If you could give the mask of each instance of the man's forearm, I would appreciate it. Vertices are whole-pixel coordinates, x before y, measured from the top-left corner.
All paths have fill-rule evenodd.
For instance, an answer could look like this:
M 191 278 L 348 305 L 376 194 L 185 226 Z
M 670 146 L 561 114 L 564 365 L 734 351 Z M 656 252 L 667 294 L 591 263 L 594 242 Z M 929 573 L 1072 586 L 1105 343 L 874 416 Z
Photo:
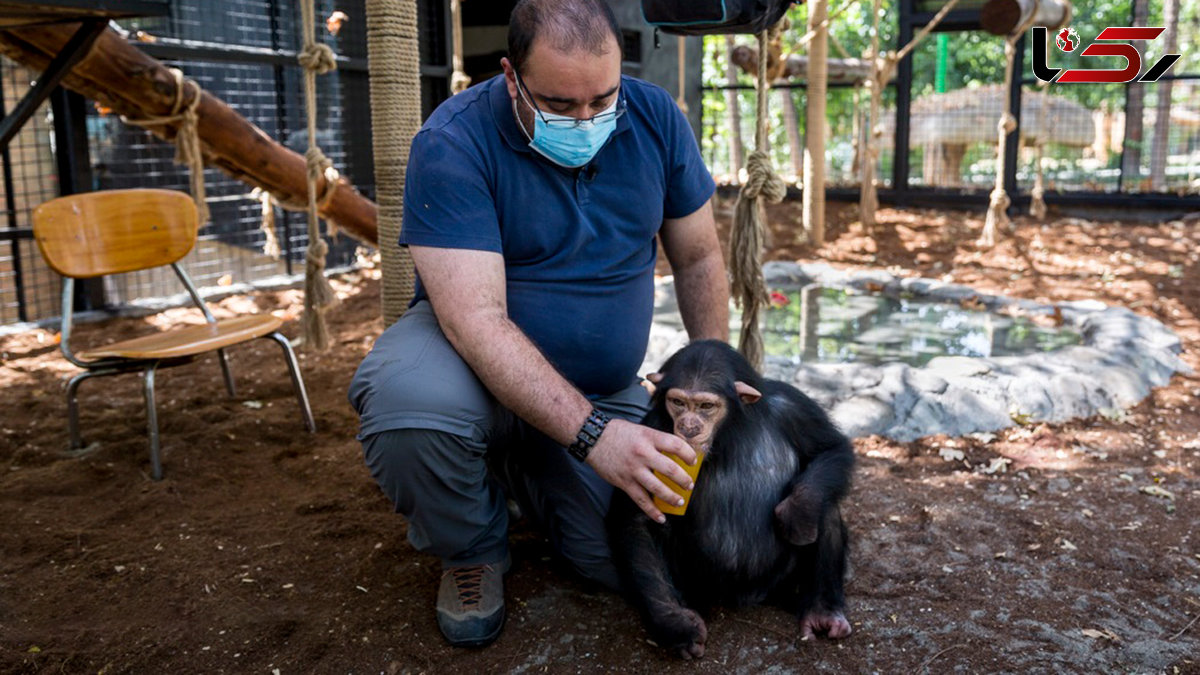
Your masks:
M 591 403 L 556 370 L 526 335 L 506 316 L 495 314 L 469 323 L 469 328 L 460 330 L 443 322 L 442 327 L 450 342 L 498 401 L 518 416 L 562 445 L 570 445 L 592 409 Z
M 675 271 L 676 294 L 682 319 L 691 339 L 717 339 L 729 341 L 729 286 L 719 248 L 709 255 Z

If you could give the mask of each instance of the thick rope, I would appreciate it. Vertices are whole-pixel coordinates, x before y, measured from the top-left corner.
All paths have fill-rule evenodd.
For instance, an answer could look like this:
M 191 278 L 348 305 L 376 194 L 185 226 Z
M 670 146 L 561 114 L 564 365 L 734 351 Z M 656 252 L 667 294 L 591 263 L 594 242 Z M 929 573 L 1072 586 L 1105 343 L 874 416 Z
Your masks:
M 261 211 L 261 223 L 260 227 L 265 237 L 263 248 L 263 254 L 277 260 L 282 256 L 276 231 L 276 222 L 273 199 L 269 191 L 259 188 L 254 188 L 250 194 L 250 198 L 260 203 Z
M 142 118 L 132 118 L 122 115 L 121 119 L 124 123 L 144 128 L 153 126 L 178 125 L 174 139 L 176 146 L 175 162 L 188 167 L 190 175 L 190 190 L 197 207 L 199 222 L 201 226 L 209 221 L 210 213 L 207 204 L 204 177 L 204 158 L 198 132 L 198 109 L 202 96 L 202 90 L 196 82 L 185 78 L 181 70 L 173 68 L 169 69 L 176 81 L 174 102 L 170 114 L 162 116 L 149 116 Z M 191 99 L 185 103 L 186 91 L 190 85 L 193 93 Z
M 756 149 L 747 160 L 748 181 L 741 189 L 736 207 L 731 239 L 730 270 L 732 295 L 742 311 L 739 350 L 755 368 L 761 371 L 763 363 L 763 343 L 759 320 L 759 312 L 769 301 L 762 270 L 762 256 L 766 235 L 763 200 L 778 204 L 786 195 L 786 185 L 772 168 L 769 155 L 767 102 L 770 86 L 767 75 L 767 58 L 759 58 L 756 87 L 757 105 Z M 778 25 L 759 34 L 759 55 L 766 54 L 772 31 L 780 29 Z
M 468 88 L 472 80 L 464 71 L 461 11 L 461 0 L 451 0 L 452 44 L 452 59 L 453 71 L 451 77 L 451 93 L 456 94 Z
M 685 115 L 689 112 L 688 105 L 686 101 L 686 88 L 685 84 L 686 68 L 686 48 L 687 46 L 685 36 L 677 36 L 678 50 L 678 95 L 676 101 L 677 105 Z
M 398 245 L 402 221 L 405 177 L 408 167 L 410 145 L 421 124 L 421 109 L 417 0 L 366 0 L 373 150 L 378 218 L 378 239 L 380 255 L 382 315 L 386 327 L 402 315 L 413 297 L 415 281 L 415 272 L 408 251 Z
M 874 5 L 873 14 L 874 27 L 871 47 L 865 58 L 873 64 L 873 75 L 865 82 L 871 92 L 870 123 L 860 188 L 860 216 L 864 227 L 870 229 L 877 223 L 875 217 L 878 205 L 878 200 L 874 177 L 879 156 L 883 129 L 880 117 L 883 90 L 895 75 L 899 63 L 923 41 L 961 0 L 949 0 L 909 42 L 896 52 L 879 52 L 879 31 L 880 4 L 877 0 Z
M 317 143 L 317 121 L 316 76 L 336 70 L 336 59 L 331 48 L 315 40 L 315 12 L 313 0 L 300 0 L 302 17 L 303 45 L 298 60 L 305 73 L 305 105 L 309 148 L 306 153 L 308 193 L 308 245 L 306 254 L 304 314 L 302 324 L 302 331 L 305 345 L 322 351 L 329 347 L 329 335 L 324 316 L 325 311 L 337 302 L 336 296 L 324 274 L 328 246 L 321 237 L 318 192 L 318 183 L 331 164 L 321 151 Z
M 1039 107 L 1038 134 L 1035 143 L 1035 164 L 1036 170 L 1035 181 L 1031 191 L 1030 214 L 1039 221 L 1044 221 L 1047 214 L 1047 209 L 1044 198 L 1045 192 L 1044 165 L 1044 150 L 1048 138 L 1046 117 L 1050 99 L 1049 90 L 1049 82 L 1039 80 L 1038 85 L 1041 91 L 1042 100 Z M 1047 27 L 1046 34 L 1046 53 L 1049 53 L 1053 38 L 1058 28 L 1064 25 L 1069 25 L 1073 11 L 1071 3 L 1064 3 L 1065 7 L 1063 19 L 1059 26 Z
M 1011 200 L 1004 187 L 1004 167 L 1007 143 L 1007 136 L 1017 128 L 1017 121 L 1010 110 L 1005 109 L 997 123 L 998 138 L 995 185 L 989 196 L 989 205 L 984 227 L 977 245 L 989 248 L 995 245 L 997 231 L 1001 228 L 1011 228 L 1011 221 L 1007 214 L 1007 209 L 1011 204 Z M 1013 84 L 1014 56 L 1016 43 L 1035 21 L 1036 12 L 1032 12 L 1016 31 L 1005 38 L 1005 74 L 1003 92 L 1010 92 Z

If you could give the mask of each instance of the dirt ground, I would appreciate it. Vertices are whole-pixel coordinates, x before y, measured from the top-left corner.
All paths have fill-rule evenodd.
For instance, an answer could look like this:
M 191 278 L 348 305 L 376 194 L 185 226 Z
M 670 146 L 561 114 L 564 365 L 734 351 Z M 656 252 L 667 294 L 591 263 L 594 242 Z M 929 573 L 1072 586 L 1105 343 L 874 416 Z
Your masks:
M 1200 379 L 1182 374 L 1132 410 L 1061 424 L 1036 424 L 971 438 L 933 437 L 907 444 L 874 437 L 855 441 L 860 466 L 845 511 L 854 541 L 846 609 L 856 633 L 842 641 L 799 642 L 796 618 L 768 607 L 719 610 L 710 617 L 705 659 L 687 665 L 650 644 L 634 612 L 619 597 L 577 583 L 553 562 L 544 541 L 523 522 L 513 525 L 515 567 L 507 579 L 508 625 L 497 643 L 483 650 L 453 650 L 442 641 L 433 616 L 438 561 L 410 550 L 404 527 L 365 470 L 345 390 L 380 329 L 378 282 L 368 270 L 334 280 L 344 302 L 331 313 L 332 350 L 300 356 L 319 431 L 305 434 L 276 345 L 261 340 L 232 354 L 240 396 L 227 398 L 214 360 L 160 372 L 158 387 L 166 479 L 150 481 L 139 380 L 132 376 L 89 381 L 80 389 L 87 457 L 66 458 L 64 381 L 75 369 L 60 358 L 52 331 L 36 330 L 0 338 L 0 384 L 6 396 L 0 417 L 0 672 L 362 673 L 589 672 L 1041 672 L 1200 673 L 1200 545 L 1196 514 L 1200 503 Z M 1092 299 L 1123 305 L 1167 323 L 1182 337 L 1187 363 L 1200 369 L 1200 221 L 1137 224 L 1057 218 L 1045 226 L 1019 218 L 1017 232 L 990 251 L 976 248 L 982 213 L 884 209 L 873 238 L 860 227 L 854 206 L 830 203 L 829 244 L 816 249 L 797 243 L 798 203 L 786 203 L 770 211 L 775 232 L 771 258 L 813 260 L 939 278 L 1045 302 Z M 288 290 L 225 298 L 220 311 L 298 311 L 299 292 Z M 149 320 L 125 318 L 84 326 L 77 338 L 91 344 L 142 333 Z M 725 227 L 733 205 L 724 202 L 717 211 Z

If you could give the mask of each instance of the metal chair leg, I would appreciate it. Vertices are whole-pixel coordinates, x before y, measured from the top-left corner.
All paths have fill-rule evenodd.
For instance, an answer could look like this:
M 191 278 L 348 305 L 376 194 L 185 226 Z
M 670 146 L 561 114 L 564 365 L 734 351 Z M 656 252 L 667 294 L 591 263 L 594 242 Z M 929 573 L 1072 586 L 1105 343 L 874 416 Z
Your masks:
M 272 339 L 281 346 L 285 357 L 307 430 L 312 433 L 317 432 L 306 391 L 294 352 L 287 338 L 277 331 L 262 337 Z
M 69 440 L 69 447 L 66 454 L 70 456 L 82 456 L 89 453 L 84 448 L 80 430 L 79 415 L 79 407 L 77 397 L 79 385 L 85 380 L 94 377 L 112 375 L 118 373 L 116 369 L 101 368 L 93 370 L 86 370 L 75 375 L 67 384 L 66 391 Z
M 77 396 L 77 391 L 80 383 L 94 374 L 88 371 L 84 371 L 72 377 L 67 386 L 66 391 L 69 437 L 69 450 L 77 450 L 83 446 L 79 426 L 79 414 Z
M 225 349 L 217 349 L 218 361 L 219 361 L 222 371 L 227 391 L 232 399 L 236 397 L 236 388 L 229 365 Z
M 147 415 L 147 424 L 149 436 L 151 464 L 151 478 L 156 481 L 161 480 L 162 476 L 159 436 L 156 411 L 154 381 L 155 383 L 155 370 L 158 364 L 154 363 L 146 367 L 142 374 Z

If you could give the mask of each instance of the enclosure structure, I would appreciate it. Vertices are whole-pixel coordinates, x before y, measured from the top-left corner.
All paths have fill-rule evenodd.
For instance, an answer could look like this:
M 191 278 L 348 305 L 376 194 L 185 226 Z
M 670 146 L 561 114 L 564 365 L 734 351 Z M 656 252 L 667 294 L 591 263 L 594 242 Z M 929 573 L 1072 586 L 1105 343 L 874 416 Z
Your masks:
M 1166 36 L 1137 46 L 1143 54 L 1143 75 L 1166 52 L 1182 53 L 1182 58 L 1156 82 L 1119 84 L 1053 84 L 1043 88 L 1031 70 L 1032 48 L 1028 31 L 1018 42 L 1014 70 L 1019 85 L 1001 93 L 1004 71 L 1003 38 L 983 31 L 980 19 L 985 0 L 961 0 L 909 57 L 900 61 L 896 76 L 883 93 L 883 149 L 876 168 L 883 201 L 902 205 L 985 206 L 996 168 L 995 125 L 1004 109 L 1015 115 L 1021 127 L 1008 137 L 1002 170 L 1014 210 L 1026 209 L 1036 173 L 1034 145 L 1044 143 L 1047 204 L 1159 210 L 1182 213 L 1200 209 L 1200 55 L 1188 48 L 1196 40 L 1200 4 L 1184 0 L 1175 4 L 1176 48 L 1168 49 Z M 723 39 L 706 39 L 703 150 L 713 173 L 727 182 L 737 182 L 736 151 L 730 147 L 738 134 L 730 128 L 731 101 L 736 101 L 742 136 L 749 139 L 754 97 L 748 75 L 727 75 L 729 47 L 753 44 L 749 37 L 737 37 L 731 46 Z M 829 82 L 826 169 L 830 198 L 858 200 L 858 163 L 866 132 L 863 119 L 869 94 L 856 79 Z M 1106 26 L 1164 26 L 1166 2 L 1077 0 L 1071 24 L 1084 47 Z M 796 161 L 788 154 L 797 144 L 790 138 L 804 132 L 804 80 L 791 78 L 773 85 L 779 93 L 771 99 L 775 165 L 783 170 Z M 870 3 L 831 3 L 831 59 L 862 57 L 870 41 Z M 882 39 L 886 49 L 903 47 L 947 3 L 942 0 L 897 0 L 883 3 Z M 1053 68 L 1120 68 L 1120 57 L 1081 59 L 1078 47 L 1067 53 L 1051 43 L 1047 59 Z M 791 9 L 792 25 L 783 43 L 796 45 L 804 31 L 804 6 Z M 1053 102 L 1047 114 L 1034 104 L 1047 89 Z M 957 140 L 951 143 L 928 142 L 930 130 Z M 786 100 L 799 112 L 794 123 L 782 109 Z M 974 105 L 974 114 L 962 115 L 962 103 Z
M 57 316 L 59 280 L 41 261 L 31 240 L 30 211 L 40 203 L 57 196 L 96 189 L 151 187 L 187 190 L 187 169 L 174 163 L 174 148 L 74 92 L 58 87 L 3 152 L 0 231 L 0 326 Z M 299 13 L 293 0 L 137 0 L 143 16 L 120 19 L 116 24 L 129 42 L 148 55 L 178 69 L 280 143 L 300 152 L 306 147 L 302 71 L 297 62 Z M 308 240 L 303 214 L 268 206 L 274 222 L 264 222 L 264 204 L 250 187 L 213 169 L 204 171 L 212 222 L 202 230 L 197 249 L 184 261 L 201 287 L 290 281 L 301 274 Z M 322 21 L 341 11 L 346 19 L 318 29 L 318 37 L 338 54 L 338 69 L 320 80 L 318 91 L 318 142 L 344 177 L 369 198 L 375 198 L 367 64 L 365 0 L 316 0 L 317 17 Z M 654 31 L 643 21 L 638 0 L 612 2 L 625 37 L 624 72 L 651 80 L 676 93 L 680 85 L 675 36 L 662 36 L 657 49 Z M 451 95 L 452 63 L 451 3 L 447 0 L 418 0 L 423 117 Z M 515 1 L 462 3 L 465 73 L 477 83 L 499 72 L 499 58 L 505 53 L 508 16 Z M 100 310 L 162 295 L 168 283 L 140 272 L 80 285 L 77 307 Z M 9 112 L 39 76 L 6 57 L 0 59 L 0 114 Z M 700 40 L 687 40 L 687 61 L 695 65 L 682 73 L 694 129 L 700 127 Z M 343 236 L 330 244 L 329 268 L 355 264 L 357 242 Z M 278 257 L 264 253 L 268 238 L 264 228 L 273 228 L 280 250 Z

